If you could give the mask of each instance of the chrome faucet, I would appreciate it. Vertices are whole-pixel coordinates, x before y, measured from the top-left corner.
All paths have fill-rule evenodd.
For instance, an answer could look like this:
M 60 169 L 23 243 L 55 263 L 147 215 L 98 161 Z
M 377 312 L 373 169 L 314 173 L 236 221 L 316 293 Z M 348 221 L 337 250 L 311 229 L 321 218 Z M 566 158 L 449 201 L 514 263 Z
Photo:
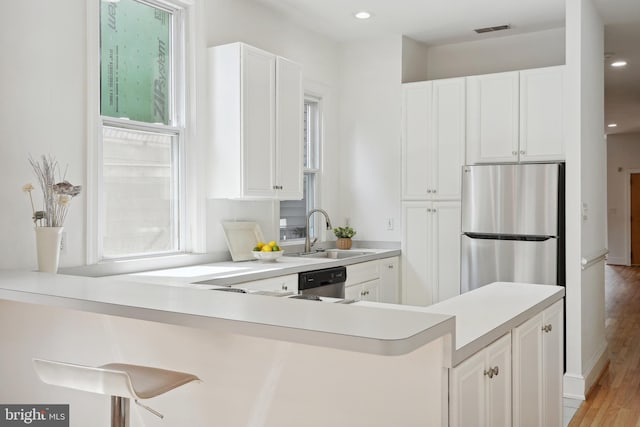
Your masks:
M 312 243 L 310 240 L 309 232 L 310 218 L 314 212 L 319 212 L 324 215 L 326 220 L 326 224 L 327 230 L 332 229 L 331 221 L 327 212 L 322 209 L 313 209 L 308 212 L 306 219 L 306 231 L 305 242 L 304 253 L 309 253 L 313 244 L 317 241 L 317 237 Z

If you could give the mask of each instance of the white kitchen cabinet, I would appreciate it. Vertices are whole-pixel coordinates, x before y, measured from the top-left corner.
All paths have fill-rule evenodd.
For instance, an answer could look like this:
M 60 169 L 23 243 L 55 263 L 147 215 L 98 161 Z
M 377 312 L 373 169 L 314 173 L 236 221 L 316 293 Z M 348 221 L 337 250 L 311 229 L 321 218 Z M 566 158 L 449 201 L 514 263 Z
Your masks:
M 402 291 L 402 300 L 403 304 L 426 306 L 459 295 L 460 289 L 460 224 L 461 204 L 457 201 L 451 201 L 431 202 L 403 202 Z
M 564 66 L 542 68 L 520 71 L 520 94 L 519 161 L 526 162 L 561 160 L 565 158 L 564 148 L 564 105 L 563 101 L 564 81 Z
M 465 159 L 465 78 L 455 78 L 424 82 L 404 84 L 403 89 L 402 176 L 403 200 L 454 200 L 460 198 L 460 171 Z
M 468 164 L 482 163 L 513 162 L 518 160 L 519 116 L 519 72 L 513 72 L 499 73 L 467 77 L 467 160 Z
M 348 265 L 346 267 L 347 278 L 346 279 L 345 286 L 347 287 L 380 278 L 379 261 L 369 261 L 360 263 Z
M 507 334 L 450 370 L 449 410 L 450 414 L 450 426 L 488 426 L 492 427 L 511 426 L 511 334 Z
M 467 164 L 488 163 L 556 161 L 564 160 L 564 66 L 558 66 L 535 69 L 467 77 Z
M 388 258 L 379 260 L 380 285 L 379 292 L 379 302 L 398 304 L 400 300 L 399 293 L 399 284 L 400 280 L 399 263 L 399 257 Z
M 539 314 L 535 316 L 513 330 L 513 426 L 561 426 L 563 421 L 562 404 L 563 358 L 563 301 L 559 301 Z
M 380 279 L 376 279 L 345 287 L 345 299 L 353 299 L 357 301 L 366 301 L 379 302 L 379 296 L 381 285 Z
M 269 291 L 289 291 L 294 293 L 298 293 L 298 274 L 290 274 L 292 275 L 281 276 L 248 282 L 237 284 L 235 287 L 243 288 L 252 290 Z
M 242 43 L 233 43 L 209 48 L 210 71 L 212 76 L 210 99 L 212 111 L 210 158 L 208 164 L 209 196 L 213 198 L 256 199 L 301 199 L 303 194 L 302 149 L 302 124 L 303 100 L 301 67 L 297 64 L 267 52 Z

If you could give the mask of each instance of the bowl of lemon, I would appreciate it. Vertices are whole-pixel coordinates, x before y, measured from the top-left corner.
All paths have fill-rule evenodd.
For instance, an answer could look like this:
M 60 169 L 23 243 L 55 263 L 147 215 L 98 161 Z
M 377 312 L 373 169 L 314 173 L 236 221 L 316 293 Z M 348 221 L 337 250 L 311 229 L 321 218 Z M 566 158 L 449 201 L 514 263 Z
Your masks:
M 284 251 L 279 247 L 275 241 L 272 241 L 268 243 L 258 242 L 256 246 L 254 247 L 252 252 L 255 258 L 261 261 L 266 262 L 273 262 L 283 255 Z

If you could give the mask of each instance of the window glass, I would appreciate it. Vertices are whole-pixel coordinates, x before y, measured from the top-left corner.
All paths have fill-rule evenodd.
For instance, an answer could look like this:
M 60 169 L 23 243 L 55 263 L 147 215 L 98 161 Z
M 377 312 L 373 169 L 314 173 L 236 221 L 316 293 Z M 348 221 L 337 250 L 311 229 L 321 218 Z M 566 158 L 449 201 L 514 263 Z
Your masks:
M 171 40 L 172 13 L 157 7 L 134 0 L 102 1 L 100 18 L 101 62 L 101 116 L 128 119 L 148 123 L 170 124 L 171 120 L 171 55 L 172 49 Z
M 309 98 L 304 101 L 304 120 L 303 139 L 302 143 L 304 147 L 303 154 L 304 179 L 302 200 L 290 200 L 280 202 L 280 241 L 306 238 L 305 226 L 307 213 L 315 207 L 319 167 L 320 125 L 320 118 L 319 99 Z M 310 224 L 310 235 L 315 237 L 315 218 Z
M 103 131 L 103 198 L 105 217 L 103 236 L 103 257 L 108 258 L 123 257 L 149 253 L 159 253 L 171 251 L 175 248 L 177 236 L 176 221 L 178 203 L 175 199 L 178 172 L 174 160 L 177 141 L 177 135 L 144 132 L 104 126 Z
M 185 10 L 164 0 L 128 0 L 110 1 L 100 0 L 100 118 L 101 132 L 98 183 L 100 198 L 97 217 L 96 259 L 138 258 L 160 254 L 179 253 L 185 250 L 185 227 L 184 174 L 180 167 L 185 140 L 184 124 L 185 84 L 183 73 L 174 70 L 185 70 L 184 42 Z

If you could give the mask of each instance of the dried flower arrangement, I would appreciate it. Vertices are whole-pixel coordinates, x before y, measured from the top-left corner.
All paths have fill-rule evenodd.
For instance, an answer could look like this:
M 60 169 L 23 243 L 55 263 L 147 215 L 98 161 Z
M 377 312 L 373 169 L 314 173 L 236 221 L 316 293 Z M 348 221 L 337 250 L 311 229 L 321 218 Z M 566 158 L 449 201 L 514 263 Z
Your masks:
M 43 195 L 43 210 L 36 210 L 32 197 L 32 193 L 34 186 L 30 183 L 23 186 L 23 191 L 29 194 L 30 201 L 33 214 L 32 218 L 36 226 L 55 227 L 62 227 L 66 218 L 70 204 L 72 198 L 80 194 L 81 190 L 81 186 L 75 186 L 64 179 L 66 175 L 66 169 L 59 182 L 56 183 L 56 176 L 60 177 L 58 161 L 53 157 L 43 155 L 40 162 L 29 156 L 29 162 L 31 165 Z

